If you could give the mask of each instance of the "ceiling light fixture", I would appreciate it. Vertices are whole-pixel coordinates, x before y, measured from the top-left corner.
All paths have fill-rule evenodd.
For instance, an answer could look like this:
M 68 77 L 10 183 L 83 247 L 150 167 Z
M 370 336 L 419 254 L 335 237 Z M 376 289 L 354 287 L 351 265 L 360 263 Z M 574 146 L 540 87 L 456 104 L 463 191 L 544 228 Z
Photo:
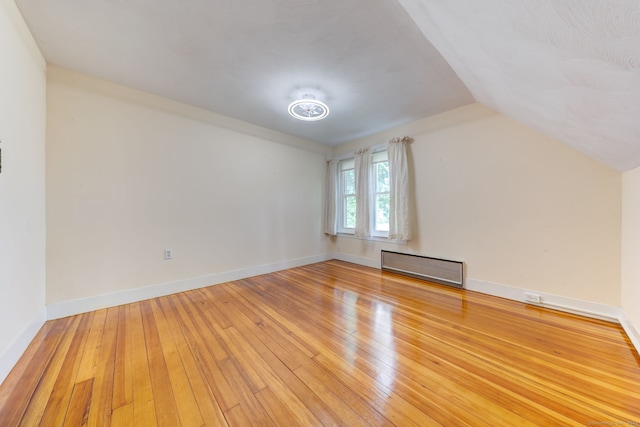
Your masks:
M 317 121 L 323 119 L 328 116 L 329 112 L 328 106 L 322 102 L 315 99 L 315 96 L 310 94 L 305 94 L 302 98 L 291 103 L 288 108 L 289 114 L 297 119 L 305 121 Z

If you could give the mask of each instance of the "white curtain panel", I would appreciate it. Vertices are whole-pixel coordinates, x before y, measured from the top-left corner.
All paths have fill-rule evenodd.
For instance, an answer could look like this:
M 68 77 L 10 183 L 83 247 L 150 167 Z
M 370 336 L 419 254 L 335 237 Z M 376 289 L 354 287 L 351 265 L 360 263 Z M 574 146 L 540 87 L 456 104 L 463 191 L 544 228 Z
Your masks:
M 368 238 L 370 235 L 371 187 L 371 181 L 372 155 L 369 147 L 355 152 L 355 161 L 354 172 L 355 176 L 356 216 L 355 228 L 354 233 L 355 237 Z
M 408 137 L 395 138 L 388 142 L 388 150 L 390 189 L 389 224 L 389 233 L 388 238 L 394 240 L 410 240 L 411 236 L 409 215 L 408 190 L 408 165 L 406 151 L 406 147 L 412 140 Z
M 336 209 L 337 187 L 337 176 L 338 162 L 334 159 L 327 161 L 326 192 L 324 223 L 324 233 L 328 235 L 333 236 L 337 234 L 337 214 Z

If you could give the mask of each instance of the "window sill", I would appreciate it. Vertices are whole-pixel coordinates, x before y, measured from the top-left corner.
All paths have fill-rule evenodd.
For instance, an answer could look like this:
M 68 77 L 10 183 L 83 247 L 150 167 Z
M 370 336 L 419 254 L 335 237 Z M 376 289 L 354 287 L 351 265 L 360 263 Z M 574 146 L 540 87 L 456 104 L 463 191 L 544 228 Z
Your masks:
M 395 244 L 408 245 L 408 240 L 391 240 L 385 237 L 372 236 L 364 238 L 362 237 L 356 237 L 355 235 L 348 233 L 344 233 L 340 232 L 336 235 L 339 237 L 359 240 L 363 240 L 381 242 Z

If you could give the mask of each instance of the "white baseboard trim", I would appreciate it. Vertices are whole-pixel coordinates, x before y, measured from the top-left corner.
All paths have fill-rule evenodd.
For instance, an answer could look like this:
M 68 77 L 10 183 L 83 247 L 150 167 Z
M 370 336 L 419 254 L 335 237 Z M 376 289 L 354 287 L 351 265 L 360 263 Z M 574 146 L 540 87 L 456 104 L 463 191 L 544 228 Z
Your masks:
M 621 309 L 619 307 L 550 294 L 537 291 L 513 287 L 472 279 L 466 279 L 464 288 L 470 290 L 521 302 L 525 302 L 525 293 L 531 293 L 540 295 L 541 299 L 541 303 L 531 305 L 554 309 L 584 316 L 618 323 Z
M 47 311 L 46 307 L 42 307 L 36 315 L 26 326 L 12 344 L 0 357 L 0 384 L 4 381 L 25 351 L 29 345 L 33 340 L 45 322 L 47 317 Z
M 379 269 L 381 261 L 342 253 L 325 254 L 247 268 L 145 287 L 54 304 L 47 307 L 43 307 L 23 330 L 15 341 L 0 357 L 0 384 L 4 381 L 46 320 L 55 319 L 95 310 L 143 300 L 259 275 L 334 259 Z M 636 350 L 640 353 L 640 330 L 628 319 L 622 308 L 564 297 L 472 279 L 465 279 L 465 289 L 517 301 L 524 302 L 524 293 L 529 292 L 539 294 L 542 302 L 540 306 L 610 321 L 619 322 L 629 337 Z
M 619 318 L 620 323 L 638 353 L 640 354 L 640 331 L 628 318 L 623 310 L 621 310 Z
M 193 278 L 153 285 L 144 287 L 68 301 L 53 304 L 47 307 L 47 319 L 49 320 L 61 318 L 91 311 L 135 302 L 185 291 L 274 272 L 333 259 L 333 254 L 325 254 L 302 258 L 219 273 Z
M 541 302 L 538 306 L 576 314 L 588 317 L 617 323 L 621 323 L 620 318 L 621 309 L 619 307 L 550 294 L 544 293 L 537 291 L 497 284 L 484 281 L 466 278 L 464 284 L 464 289 L 521 302 L 525 302 L 525 293 L 533 293 L 541 296 Z M 380 268 L 380 260 L 373 260 L 369 258 L 359 257 L 342 253 L 333 253 L 334 260 L 335 259 L 375 268 Z
M 343 261 L 374 268 L 381 269 L 381 259 L 374 260 L 369 258 L 361 257 L 356 256 L 338 252 L 332 254 L 332 258 L 338 260 Z

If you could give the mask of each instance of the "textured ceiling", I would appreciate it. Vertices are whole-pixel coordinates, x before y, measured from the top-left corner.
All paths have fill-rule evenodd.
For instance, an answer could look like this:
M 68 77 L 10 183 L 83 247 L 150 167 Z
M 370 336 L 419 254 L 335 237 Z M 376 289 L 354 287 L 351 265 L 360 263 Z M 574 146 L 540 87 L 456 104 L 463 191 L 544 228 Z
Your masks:
M 328 145 L 334 145 L 473 102 L 471 94 L 442 57 L 424 36 L 399 3 L 387 0 L 193 0 L 185 2 L 166 0 L 16 0 L 17 4 L 48 62 L 186 103 L 258 125 Z M 329 105 L 332 114 L 321 122 L 301 122 L 287 115 L 288 103 L 309 92 Z
M 183 3 L 170 0 L 15 0 L 42 51 L 49 62 L 323 144 L 334 145 L 473 102 L 474 99 L 530 127 L 567 144 L 621 171 L 640 165 L 640 0 L 191 0 Z M 330 105 L 331 115 L 324 122 L 300 123 L 287 115 L 286 106 L 294 99 L 309 91 Z
M 399 0 L 430 41 L 442 54 L 478 101 L 528 126 L 571 146 L 623 172 L 640 165 L 640 0 Z

